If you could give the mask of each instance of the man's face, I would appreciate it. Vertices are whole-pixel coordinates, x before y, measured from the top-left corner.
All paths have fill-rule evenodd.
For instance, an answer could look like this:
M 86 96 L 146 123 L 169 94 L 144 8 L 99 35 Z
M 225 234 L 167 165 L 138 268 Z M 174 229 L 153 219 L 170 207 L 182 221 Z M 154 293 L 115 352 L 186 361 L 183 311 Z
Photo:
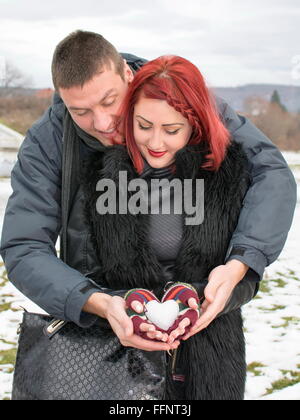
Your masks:
M 98 74 L 92 79 L 81 87 L 76 86 L 66 89 L 59 88 L 60 95 L 76 124 L 84 131 L 97 139 L 105 145 L 112 145 L 112 140 L 121 141 L 120 134 L 116 131 L 118 111 L 125 97 L 127 91 L 128 85 L 132 80 L 133 76 L 132 72 L 127 64 L 125 65 L 124 76 L 124 80 L 116 72 L 113 64 L 111 64 L 111 68 L 107 67 L 103 68 L 101 73 Z

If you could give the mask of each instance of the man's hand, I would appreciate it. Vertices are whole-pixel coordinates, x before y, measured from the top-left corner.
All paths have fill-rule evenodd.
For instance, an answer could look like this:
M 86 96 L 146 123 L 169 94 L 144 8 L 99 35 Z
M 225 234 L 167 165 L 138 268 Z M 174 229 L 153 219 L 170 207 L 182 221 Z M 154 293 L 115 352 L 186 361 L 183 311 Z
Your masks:
M 199 319 L 187 335 L 182 338 L 186 340 L 195 334 L 207 327 L 217 316 L 224 308 L 227 302 L 230 298 L 235 287 L 244 277 L 249 267 L 245 264 L 237 260 L 231 260 L 224 265 L 220 265 L 212 270 L 208 278 L 208 284 L 205 289 L 204 292 L 205 299 L 201 306 L 201 314 Z

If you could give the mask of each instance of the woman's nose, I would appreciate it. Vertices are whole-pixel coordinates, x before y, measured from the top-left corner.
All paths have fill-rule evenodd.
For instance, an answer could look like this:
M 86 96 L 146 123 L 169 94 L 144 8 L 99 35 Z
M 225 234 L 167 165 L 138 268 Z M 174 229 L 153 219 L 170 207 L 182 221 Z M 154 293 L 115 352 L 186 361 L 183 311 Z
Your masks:
M 161 132 L 159 131 L 153 131 L 149 139 L 148 146 L 149 148 L 155 151 L 162 151 L 164 145 L 163 136 Z

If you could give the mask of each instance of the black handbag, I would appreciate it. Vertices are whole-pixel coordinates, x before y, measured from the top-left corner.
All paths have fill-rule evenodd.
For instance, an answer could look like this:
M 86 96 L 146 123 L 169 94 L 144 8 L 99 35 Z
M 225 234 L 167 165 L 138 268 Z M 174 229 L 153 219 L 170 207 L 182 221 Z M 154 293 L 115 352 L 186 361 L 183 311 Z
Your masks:
M 50 316 L 25 312 L 21 328 L 13 385 L 12 400 L 149 400 L 162 399 L 164 390 L 164 378 L 159 374 L 164 369 L 163 354 L 159 352 L 144 352 L 133 348 L 123 347 L 111 329 L 105 329 L 101 324 L 85 329 L 81 328 L 74 323 L 54 320 Z
M 165 377 L 166 356 L 164 352 L 148 352 L 122 346 L 118 339 L 109 326 L 108 322 L 100 319 L 91 328 L 81 328 L 74 323 L 53 319 L 51 316 L 24 312 L 21 326 L 13 381 L 12 400 L 147 400 L 164 399 Z M 75 140 L 65 135 L 66 131 L 65 125 L 63 152 L 62 201 L 62 225 L 60 258 L 64 260 L 67 248 L 66 239 L 66 231 L 70 201 L 73 193 L 71 190 L 72 166 L 74 159 Z

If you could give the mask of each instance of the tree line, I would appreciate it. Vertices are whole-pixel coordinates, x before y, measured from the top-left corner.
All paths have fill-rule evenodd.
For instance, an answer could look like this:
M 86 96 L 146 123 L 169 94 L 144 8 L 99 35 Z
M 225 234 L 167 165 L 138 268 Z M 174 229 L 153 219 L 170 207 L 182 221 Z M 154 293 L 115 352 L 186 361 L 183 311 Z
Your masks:
M 242 113 L 246 116 L 268 137 L 282 150 L 300 150 L 300 111 L 296 113 L 289 112 L 283 103 L 277 90 L 275 90 L 272 95 L 269 101 L 259 96 L 252 96 L 247 98 L 244 103 L 244 110 Z M 29 87 L 32 83 L 31 79 L 27 76 L 24 76 L 12 63 L 6 63 L 5 73 L 5 79 L 0 90 L 0 122 L 4 123 L 24 135 L 29 127 L 41 116 L 51 103 L 51 96 L 46 97 L 42 97 L 33 94 L 29 95 L 25 90 L 20 90 L 21 86 L 23 88 Z
M 268 137 L 282 150 L 292 150 L 296 151 L 300 150 L 300 112 L 296 113 L 288 112 L 287 108 L 282 102 L 279 94 L 277 90 L 275 90 L 272 95 L 270 101 L 268 101 L 260 97 L 255 96 L 247 98 L 244 105 L 245 107 L 245 115 Z

